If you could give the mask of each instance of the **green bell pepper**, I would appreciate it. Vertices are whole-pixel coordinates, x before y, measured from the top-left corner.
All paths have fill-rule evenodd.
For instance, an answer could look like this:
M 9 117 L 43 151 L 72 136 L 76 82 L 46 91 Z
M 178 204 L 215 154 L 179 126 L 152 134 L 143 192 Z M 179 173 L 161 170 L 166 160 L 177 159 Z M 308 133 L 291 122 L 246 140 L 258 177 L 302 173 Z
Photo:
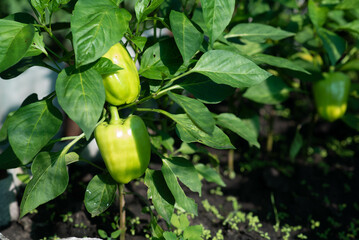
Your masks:
M 107 58 L 117 65 L 122 68 L 122 69 L 114 73 L 103 76 L 103 81 L 105 88 L 106 97 L 106 101 L 111 104 L 116 106 L 124 104 L 128 104 L 134 102 L 138 98 L 140 91 L 140 84 L 139 75 L 135 64 L 125 48 L 119 43 L 113 45 L 110 50 L 102 57 Z
M 110 109 L 111 115 L 110 123 L 104 122 L 97 126 L 94 133 L 96 141 L 103 159 L 108 170 L 113 179 L 119 183 L 125 184 L 136 178 L 140 177 L 144 173 L 148 166 L 150 160 L 151 150 L 150 138 L 146 127 L 142 119 L 138 116 L 132 115 L 125 119 L 120 119 L 117 108 L 111 105 Z
M 343 73 L 339 72 L 333 72 L 324 74 L 324 79 L 314 82 L 313 86 L 313 90 L 314 98 L 317 110 L 319 114 L 322 118 L 332 122 L 342 117 L 345 113 L 347 108 L 347 104 L 349 93 L 351 83 L 349 77 Z

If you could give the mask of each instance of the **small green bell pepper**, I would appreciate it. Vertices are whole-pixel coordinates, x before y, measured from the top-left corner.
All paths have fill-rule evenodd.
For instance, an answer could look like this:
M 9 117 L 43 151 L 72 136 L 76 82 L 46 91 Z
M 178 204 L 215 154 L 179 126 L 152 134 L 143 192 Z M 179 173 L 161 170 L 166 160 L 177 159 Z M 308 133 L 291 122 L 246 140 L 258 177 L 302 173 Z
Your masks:
M 313 90 L 314 98 L 318 113 L 322 118 L 332 122 L 342 117 L 345 113 L 347 108 L 347 104 L 349 93 L 351 83 L 349 77 L 343 73 L 339 72 L 333 72 L 324 74 L 324 79 L 314 82 L 313 86 Z
M 148 166 L 150 160 L 151 148 L 149 135 L 146 127 L 142 119 L 138 116 L 132 115 L 125 119 L 120 119 L 117 108 L 111 105 L 110 109 L 111 115 L 110 123 L 104 122 L 97 126 L 94 133 L 96 141 L 103 159 L 108 170 L 113 179 L 119 183 L 125 184 L 136 178 L 140 177 L 144 173 Z
M 135 64 L 125 48 L 119 43 L 113 45 L 110 50 L 102 57 L 107 58 L 117 65 L 122 68 L 122 69 L 114 73 L 103 76 L 103 81 L 105 89 L 106 97 L 106 101 L 111 104 L 116 106 L 124 104 L 128 104 L 134 102 L 138 98 L 140 91 L 140 84 L 139 75 Z

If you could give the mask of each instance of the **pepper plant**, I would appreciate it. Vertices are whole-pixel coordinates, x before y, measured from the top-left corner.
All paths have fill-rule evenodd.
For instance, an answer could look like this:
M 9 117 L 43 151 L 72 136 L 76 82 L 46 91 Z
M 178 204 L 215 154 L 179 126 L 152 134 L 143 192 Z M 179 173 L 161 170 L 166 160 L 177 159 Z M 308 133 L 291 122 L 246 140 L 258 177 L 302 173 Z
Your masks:
M 118 187 L 120 191 L 120 229 L 122 240 L 126 231 L 123 204 L 123 185 L 142 175 L 148 189 L 147 196 L 156 211 L 151 211 L 152 238 L 165 238 L 174 235 L 157 225 L 157 219 L 160 215 L 169 225 L 176 208 L 197 216 L 197 203 L 186 195 L 180 184 L 201 195 L 201 179 L 225 185 L 215 168 L 216 161 L 195 163 L 184 157 L 197 152 L 207 155 L 209 159 L 213 158 L 206 148 L 225 149 L 235 149 L 228 135 L 235 134 L 244 139 L 251 145 L 259 148 L 258 131 L 252 120 L 241 119 L 237 111 L 218 112 L 208 110 L 231 97 L 237 99 L 239 94 L 249 101 L 268 104 L 277 104 L 287 100 L 291 91 L 297 91 L 289 76 L 294 73 L 307 76 L 311 74 L 305 67 L 275 53 L 275 49 L 285 40 L 292 48 L 291 54 L 301 57 L 300 49 L 293 47 L 297 29 L 291 31 L 272 26 L 257 18 L 258 22 L 247 21 L 251 15 L 256 15 L 253 9 L 248 12 L 245 6 L 233 0 L 172 1 L 168 0 L 137 0 L 132 8 L 120 0 L 77 0 L 30 0 L 32 13 L 14 13 L 0 20 L 0 77 L 11 80 L 32 66 L 45 67 L 58 74 L 54 91 L 41 100 L 31 95 L 25 99 L 21 107 L 6 118 L 0 133 L 0 141 L 10 144 L 0 156 L 0 168 L 5 169 L 19 167 L 31 168 L 32 178 L 25 189 L 20 208 L 20 217 L 62 194 L 66 190 L 69 180 L 67 166 L 82 160 L 98 167 L 98 174 L 89 182 L 83 201 L 91 216 L 97 216 L 113 204 Z M 314 1 L 309 1 L 309 16 L 313 23 L 323 35 L 322 42 L 332 64 L 338 62 L 342 52 L 338 37 L 323 28 L 321 13 Z M 106 165 L 105 169 L 78 155 L 95 137 Z M 61 136 L 61 126 L 65 114 L 81 127 L 82 133 L 77 136 Z M 65 11 L 71 14 L 71 21 L 67 23 L 54 22 L 54 15 Z M 298 7 L 295 2 L 278 1 L 276 7 L 290 7 L 294 13 Z M 161 159 L 161 170 L 151 168 L 152 159 Z M 134 50 L 134 59 L 129 58 L 125 48 Z M 135 67 L 136 62 L 139 66 L 138 73 Z M 111 54 L 119 54 L 118 59 Z

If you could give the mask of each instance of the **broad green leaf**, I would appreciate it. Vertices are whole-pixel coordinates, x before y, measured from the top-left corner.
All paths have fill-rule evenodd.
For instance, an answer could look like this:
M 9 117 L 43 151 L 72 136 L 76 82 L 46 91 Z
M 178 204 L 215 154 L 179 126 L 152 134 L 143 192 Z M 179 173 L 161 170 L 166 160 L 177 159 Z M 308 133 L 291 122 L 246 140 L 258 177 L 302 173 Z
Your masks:
M 226 185 L 223 181 L 221 177 L 218 173 L 217 171 L 216 171 L 212 168 L 203 164 L 197 164 L 194 166 L 197 171 L 203 176 L 205 180 L 209 182 L 213 182 L 223 187 L 227 186 Z
M 198 142 L 213 148 L 220 149 L 232 149 L 234 148 L 230 141 L 228 137 L 222 130 L 215 126 L 214 131 L 210 134 L 208 134 L 198 128 L 186 114 L 179 114 L 175 115 L 171 114 L 171 118 L 177 123 L 176 126 L 177 133 L 181 140 L 188 143 L 191 142 Z
M 85 206 L 87 210 L 91 215 L 92 217 L 97 216 L 102 213 L 111 206 L 115 199 L 117 187 L 117 183 L 113 180 L 109 174 L 102 174 L 94 176 L 87 186 L 84 200 Z
M 330 63 L 334 66 L 339 59 L 340 59 L 346 48 L 347 44 L 345 40 L 333 32 L 330 31 L 323 28 L 319 28 L 318 30 L 318 34 L 323 43 L 325 49 L 329 57 Z
M 342 71 L 351 71 L 351 70 L 355 71 L 359 71 L 359 59 L 354 59 L 350 61 L 341 66 L 340 69 Z
M 198 174 L 193 165 L 190 161 L 184 158 L 176 157 L 175 157 L 171 159 L 166 159 L 168 165 L 179 180 L 191 190 L 191 191 L 200 193 L 199 194 L 200 197 L 201 195 L 201 191 L 202 185 L 200 180 L 198 176 Z
M 21 202 L 20 209 L 20 217 L 21 219 L 24 215 L 38 207 L 38 206 L 51 200 L 55 198 L 64 192 L 68 184 L 69 178 L 66 166 L 65 157 L 57 153 L 41 152 L 35 159 L 31 167 L 31 171 L 33 175 L 33 177 L 27 185 Z
M 18 158 L 13 151 L 10 145 L 0 154 L 0 169 L 7 169 L 16 168 L 22 166 L 23 164 Z
M 247 141 L 251 146 L 255 146 L 260 149 L 260 145 L 257 139 L 258 135 L 256 129 L 249 123 L 251 122 L 244 121 L 233 114 L 229 113 L 223 113 L 217 116 L 216 117 L 216 123 L 220 126 L 224 128 L 228 129 L 232 131 Z
M 197 29 L 193 24 L 186 16 L 184 13 L 177 12 L 172 10 L 170 14 L 170 19 L 171 27 L 174 37 L 176 43 L 183 58 L 184 64 L 188 64 L 190 60 L 195 54 L 199 49 L 202 43 L 203 39 L 203 34 L 197 30 Z
M 271 77 L 267 79 L 261 83 L 255 86 L 248 88 L 244 94 L 242 96 L 246 98 L 259 103 L 268 104 L 276 104 L 285 101 L 289 96 L 289 94 L 291 90 L 284 82 L 281 78 L 275 76 L 271 76 Z
M 194 73 L 187 76 L 184 80 L 176 83 L 192 94 L 200 101 L 207 104 L 215 104 L 219 103 L 231 95 L 232 95 L 235 89 L 227 85 L 221 84 L 217 84 L 207 77 L 200 74 Z
M 309 72 L 300 66 L 299 66 L 293 62 L 285 58 L 278 57 L 264 54 L 257 54 L 253 56 L 251 56 L 251 60 L 252 60 L 257 64 L 266 64 L 277 67 L 302 72 L 309 74 L 311 73 Z
M 6 118 L 2 126 L 1 125 L 0 134 L 0 142 L 1 142 L 5 141 L 8 137 L 8 128 L 11 116 L 13 116 L 15 112 L 10 112 L 6 117 Z
M 166 232 L 163 233 L 163 238 L 164 236 L 165 240 L 178 240 L 178 239 L 175 233 L 166 231 Z
M 182 65 L 182 61 L 180 53 L 173 39 L 167 39 L 161 41 L 146 49 L 141 59 L 141 66 L 139 70 L 139 74 L 147 78 L 151 79 L 160 80 L 167 79 L 176 75 Z
M 192 121 L 202 130 L 209 134 L 213 132 L 215 125 L 215 121 L 211 113 L 204 104 L 197 100 L 189 97 L 168 92 L 168 96 L 175 102 L 184 109 L 184 110 Z
M 147 191 L 148 198 L 151 198 L 154 206 L 159 215 L 163 217 L 165 221 L 169 224 L 174 210 L 175 199 L 174 199 L 172 194 L 166 183 L 161 171 L 157 171 L 149 169 L 147 169 L 145 175 L 144 181 L 148 188 L 148 193 Z
M 299 152 L 303 145 L 303 138 L 299 131 L 300 129 L 298 128 L 296 132 L 293 140 L 290 146 L 289 155 L 290 159 L 295 159 L 295 158 Z
M 355 33 L 355 34 L 359 34 L 359 20 L 355 20 L 353 21 L 348 23 L 340 26 L 336 29 L 340 30 L 344 30 Z
M 71 28 L 73 36 L 73 43 L 76 62 L 76 66 L 81 66 L 93 62 L 102 56 L 116 43 L 122 38 L 124 33 L 127 31 L 129 22 L 131 19 L 131 15 L 127 10 L 119 8 L 113 1 L 109 0 L 94 1 L 92 0 L 79 0 L 75 6 L 71 20 Z
M 85 133 L 87 139 L 89 139 L 95 127 L 95 126 L 101 115 L 105 101 L 105 91 L 101 75 L 96 71 L 92 69 L 85 70 L 83 71 L 74 69 L 70 67 L 63 70 L 58 76 L 56 83 L 56 91 L 59 103 L 63 109 L 73 121 L 75 121 Z
M 114 73 L 122 69 L 124 69 L 118 66 L 118 65 L 113 63 L 110 59 L 101 57 L 93 66 L 92 68 L 97 71 L 100 75 L 105 75 Z
M 80 156 L 75 152 L 69 152 L 71 153 L 67 153 L 65 156 L 65 160 L 67 166 L 68 165 L 79 161 L 80 160 Z
M 58 131 L 62 122 L 62 116 L 59 110 L 53 106 L 50 100 L 45 100 L 33 103 L 32 103 L 18 109 L 10 119 L 8 130 L 8 135 L 9 141 L 16 155 L 24 165 L 29 163 L 33 158 L 49 141 Z
M 35 34 L 35 30 L 32 24 L 25 24 L 10 20 L 0 19 L 0 73 L 12 66 L 18 62 L 23 58 L 30 47 L 32 43 Z
M 24 72 L 31 67 L 36 66 L 45 66 L 45 64 L 42 60 L 42 58 L 41 56 L 37 56 L 35 57 L 29 57 L 21 59 L 19 62 L 2 72 L 0 73 L 0 77 L 3 79 L 10 79 L 14 78 L 18 76 Z
M 271 27 L 273 26 L 257 23 L 240 23 L 231 29 L 231 31 L 224 37 L 229 38 L 239 37 L 252 41 L 259 42 L 263 42 L 267 40 L 268 39 L 276 40 L 280 40 L 289 37 L 294 36 L 294 33 L 282 30 L 279 28 Z
M 26 53 L 24 57 L 28 57 L 35 56 L 39 55 L 43 53 L 46 55 L 48 55 L 48 54 L 45 48 L 45 44 L 43 40 L 43 35 L 41 35 L 39 31 L 36 31 L 33 40 L 33 42 L 30 47 Z
M 202 240 L 203 238 L 201 236 L 203 232 L 203 227 L 200 225 L 195 225 L 193 226 L 189 226 L 185 229 L 184 230 L 183 235 L 184 239 L 198 240 Z
M 342 118 L 342 119 L 346 125 L 347 124 L 350 127 L 356 130 L 357 131 L 359 131 L 359 115 L 355 115 L 350 113 L 346 113 Z
M 218 42 L 215 43 L 214 48 L 220 50 L 225 50 L 239 53 L 240 54 L 246 56 L 251 56 L 260 53 L 264 52 L 266 49 L 274 45 L 273 43 L 262 43 L 252 42 L 245 39 L 241 39 L 241 44 L 227 41 L 226 43 Z
M 316 28 L 322 27 L 326 21 L 329 10 L 328 8 L 319 6 L 318 5 L 314 0 L 309 0 L 308 3 L 308 14 L 311 21 Z
M 205 75 L 218 84 L 225 84 L 233 87 L 240 88 L 247 87 L 258 84 L 266 79 L 271 75 L 246 58 L 234 52 L 223 50 L 211 50 L 202 55 L 195 66 L 190 72 L 196 72 Z
M 206 33 L 210 39 L 211 47 L 213 44 L 222 33 L 230 22 L 234 11 L 235 4 L 235 0 L 201 0 L 201 4 L 203 13 L 203 18 L 206 25 Z
M 142 52 L 144 48 L 147 41 L 147 38 L 145 37 L 139 36 L 135 36 L 131 38 L 131 40 Z
M 195 215 L 197 215 L 197 205 L 194 201 L 193 199 L 187 197 L 183 190 L 179 184 L 176 176 L 171 167 L 170 163 L 166 159 L 162 159 L 163 164 L 161 170 L 166 183 L 172 194 L 175 200 L 177 205 L 182 208 L 189 213 L 191 213 Z
M 355 0 L 342 0 L 344 1 L 340 1 L 342 2 L 336 6 L 336 9 L 347 10 L 358 9 L 359 7 L 359 1 Z
M 137 17 L 138 22 L 142 22 L 148 15 L 161 5 L 164 1 L 165 0 L 137 0 L 135 7 L 136 19 Z
M 178 215 L 176 214 L 172 215 L 171 222 L 172 225 L 178 229 L 183 231 L 186 228 L 190 225 L 190 223 L 187 217 L 187 214 L 185 213 L 183 214 Z

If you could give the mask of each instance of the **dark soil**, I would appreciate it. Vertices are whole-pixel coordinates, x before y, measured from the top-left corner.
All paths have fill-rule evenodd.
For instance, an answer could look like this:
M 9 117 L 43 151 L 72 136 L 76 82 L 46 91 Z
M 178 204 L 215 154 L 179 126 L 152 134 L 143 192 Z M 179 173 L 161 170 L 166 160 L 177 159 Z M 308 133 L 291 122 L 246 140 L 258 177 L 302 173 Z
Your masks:
M 336 139 L 343 142 L 349 134 L 351 130 L 341 122 L 330 124 L 319 122 L 312 135 L 311 142 L 312 150 L 308 150 L 309 154 L 300 153 L 301 157 L 291 161 L 287 156 L 289 144 L 293 136 L 279 138 L 274 141 L 273 150 L 269 153 L 264 149 L 258 150 L 246 147 L 240 152 L 247 153 L 241 155 L 235 154 L 235 176 L 232 180 L 225 173 L 227 169 L 227 151 L 212 151 L 221 159 L 220 167 L 223 178 L 227 186 L 219 189 L 216 184 L 203 181 L 202 196 L 186 190 L 188 196 L 194 198 L 198 206 L 198 216 L 190 220 L 192 225 L 202 224 L 205 229 L 210 230 L 212 238 L 221 230 L 224 238 L 232 240 L 269 239 L 359 239 L 359 193 L 358 154 L 356 141 L 342 145 L 342 149 L 336 149 L 327 145 Z M 98 230 L 102 229 L 109 234 L 114 231 L 111 226 L 118 209 L 115 204 L 101 216 L 92 218 L 84 207 L 83 200 L 86 186 L 96 171 L 87 165 L 79 164 L 74 164 L 69 167 L 71 180 L 68 190 L 58 198 L 38 208 L 37 213 L 33 213 L 16 222 L 12 222 L 7 228 L 0 230 L 2 234 L 11 240 L 41 239 L 45 237 L 50 240 L 53 236 L 62 237 L 99 237 Z M 127 233 L 127 239 L 146 239 L 146 233 L 150 233 L 149 225 L 150 217 L 146 212 L 143 200 L 129 193 L 126 197 L 127 216 L 130 220 L 139 217 L 140 223 L 134 225 L 135 236 L 130 234 L 130 225 Z M 239 211 L 247 217 L 245 222 L 237 222 L 231 226 L 223 223 L 225 218 L 233 211 L 233 202 L 228 200 L 228 196 L 233 196 L 240 205 Z M 126 185 L 126 190 L 130 192 L 134 191 L 146 198 L 148 188 L 140 181 L 136 181 Z M 216 207 L 219 212 L 219 216 L 205 210 L 203 200 L 208 200 L 209 204 Z M 249 219 L 259 218 L 259 223 L 251 225 Z M 156 160 L 149 166 L 156 169 L 160 167 Z M 164 220 L 159 220 L 159 224 L 167 230 Z M 291 124 L 286 124 L 287 131 L 291 130 Z M 327 155 L 322 154 L 322 149 L 327 149 Z M 279 224 L 278 232 L 273 227 Z M 333 136 L 332 140 L 327 136 Z

